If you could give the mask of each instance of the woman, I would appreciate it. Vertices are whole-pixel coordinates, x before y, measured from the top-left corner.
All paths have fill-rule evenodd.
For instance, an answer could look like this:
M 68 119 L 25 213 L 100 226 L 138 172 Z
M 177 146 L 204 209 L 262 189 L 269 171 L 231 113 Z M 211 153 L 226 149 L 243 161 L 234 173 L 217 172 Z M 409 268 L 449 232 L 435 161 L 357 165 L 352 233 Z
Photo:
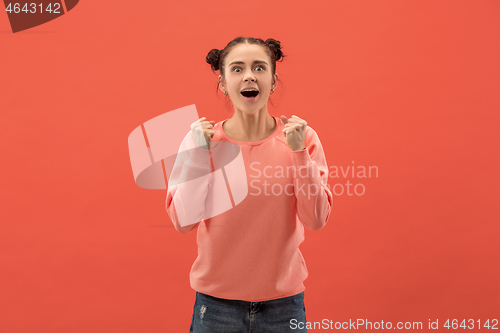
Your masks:
M 304 241 L 304 226 L 310 230 L 319 230 L 326 224 L 332 207 L 332 195 L 327 186 L 328 169 L 321 143 L 315 131 L 302 119 L 296 116 L 277 118 L 268 113 L 267 102 L 277 85 L 276 62 L 283 57 L 279 41 L 239 37 L 232 41 L 222 50 L 212 49 L 206 58 L 213 71 L 220 70 L 218 86 L 234 105 L 234 113 L 231 118 L 220 122 L 208 121 L 203 117 L 192 125 L 192 135 L 187 135 L 184 141 L 196 146 L 189 154 L 188 160 L 177 164 L 179 171 L 199 180 L 198 188 L 183 199 L 176 186 L 169 186 L 166 202 L 167 211 L 177 231 L 188 233 L 197 228 L 198 256 L 191 269 L 190 281 L 196 295 L 190 332 L 307 332 L 304 299 L 304 281 L 309 274 L 298 246 Z M 218 144 L 223 142 L 237 145 L 241 151 L 247 177 L 248 193 L 243 201 L 224 213 L 202 220 L 203 208 L 199 212 L 196 223 L 180 223 L 179 214 L 196 211 L 205 205 L 209 178 L 199 176 L 210 172 L 209 152 L 216 153 Z M 200 138 L 206 142 L 205 149 L 201 149 Z

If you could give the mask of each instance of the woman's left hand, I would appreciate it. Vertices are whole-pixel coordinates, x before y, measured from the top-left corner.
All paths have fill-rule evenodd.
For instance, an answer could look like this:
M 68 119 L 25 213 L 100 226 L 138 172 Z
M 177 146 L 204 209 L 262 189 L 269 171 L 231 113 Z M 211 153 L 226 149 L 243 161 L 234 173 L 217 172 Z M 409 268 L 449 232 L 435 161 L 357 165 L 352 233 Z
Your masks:
M 288 146 L 294 151 L 302 150 L 305 149 L 305 133 L 307 125 L 306 121 L 294 115 L 290 118 L 287 119 L 283 114 L 280 118 L 285 126 L 283 132 L 287 140 Z

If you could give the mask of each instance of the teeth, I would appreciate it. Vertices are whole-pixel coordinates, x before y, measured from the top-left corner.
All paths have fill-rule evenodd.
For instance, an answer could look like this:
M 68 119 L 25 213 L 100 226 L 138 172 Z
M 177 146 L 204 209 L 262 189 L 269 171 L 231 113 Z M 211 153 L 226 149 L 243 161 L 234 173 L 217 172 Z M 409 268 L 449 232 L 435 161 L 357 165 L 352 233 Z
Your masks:
M 246 89 L 242 90 L 242 92 L 247 91 L 259 91 L 256 89 Z

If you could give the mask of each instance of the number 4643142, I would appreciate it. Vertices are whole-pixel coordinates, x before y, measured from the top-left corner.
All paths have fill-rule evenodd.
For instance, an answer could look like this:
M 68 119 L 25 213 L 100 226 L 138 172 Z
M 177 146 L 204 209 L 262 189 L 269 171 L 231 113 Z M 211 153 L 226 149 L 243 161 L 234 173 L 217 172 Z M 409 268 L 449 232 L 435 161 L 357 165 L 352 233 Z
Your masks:
M 60 9 L 60 3 L 55 3 L 53 4 L 49 3 L 47 7 L 43 8 L 43 4 L 29 3 L 31 4 L 25 3 L 21 8 L 21 4 L 17 3 L 9 3 L 7 7 L 6 6 L 6 11 L 10 13 L 22 13 L 20 12 L 29 13 L 40 13 L 47 12 L 55 14 L 61 14 Z
M 449 329 L 458 329 L 459 327 L 465 329 L 473 329 L 475 325 L 478 329 L 484 328 L 487 329 L 498 329 L 498 319 L 493 319 L 492 318 L 491 323 L 489 319 L 485 321 L 481 327 L 481 320 L 476 320 L 470 319 L 466 322 L 465 318 L 459 325 L 459 321 L 457 319 L 453 319 L 453 320 L 448 319 L 444 325 L 443 326 Z

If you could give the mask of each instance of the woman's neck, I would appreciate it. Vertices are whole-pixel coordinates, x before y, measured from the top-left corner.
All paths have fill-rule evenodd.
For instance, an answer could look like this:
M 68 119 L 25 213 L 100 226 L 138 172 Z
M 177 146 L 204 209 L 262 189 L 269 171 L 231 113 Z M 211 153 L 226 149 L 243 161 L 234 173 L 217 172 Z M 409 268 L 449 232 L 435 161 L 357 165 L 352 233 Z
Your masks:
M 236 110 L 232 118 L 228 119 L 223 125 L 223 129 L 227 136 L 236 141 L 253 142 L 262 140 L 270 136 L 274 131 L 277 125 L 273 117 L 264 109 L 252 115 Z

